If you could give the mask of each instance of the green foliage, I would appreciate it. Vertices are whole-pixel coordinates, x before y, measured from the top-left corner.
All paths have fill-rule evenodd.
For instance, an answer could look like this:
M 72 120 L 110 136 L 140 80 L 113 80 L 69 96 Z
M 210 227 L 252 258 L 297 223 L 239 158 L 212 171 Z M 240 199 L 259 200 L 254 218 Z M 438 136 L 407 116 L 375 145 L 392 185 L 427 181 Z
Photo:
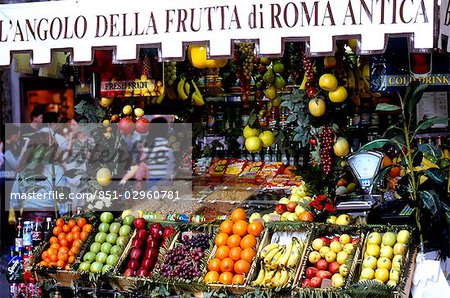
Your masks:
M 311 124 L 309 120 L 308 110 L 307 106 L 308 102 L 308 98 L 304 90 L 295 89 L 291 94 L 286 95 L 282 97 L 283 101 L 280 105 L 280 107 L 286 107 L 290 112 L 290 114 L 286 120 L 286 123 L 295 127 L 291 133 L 290 139 L 295 142 L 299 142 L 302 147 L 306 147 L 311 136 Z

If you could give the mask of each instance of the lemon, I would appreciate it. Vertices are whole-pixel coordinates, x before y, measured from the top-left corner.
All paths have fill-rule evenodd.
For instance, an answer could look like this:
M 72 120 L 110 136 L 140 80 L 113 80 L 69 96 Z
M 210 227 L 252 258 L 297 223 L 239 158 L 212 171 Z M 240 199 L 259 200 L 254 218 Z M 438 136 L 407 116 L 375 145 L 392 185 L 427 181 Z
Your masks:
M 346 88 L 342 86 L 339 86 L 336 90 L 332 91 L 331 90 L 328 94 L 330 101 L 334 102 L 335 103 L 340 103 L 346 100 L 348 95 Z
M 105 127 L 106 127 L 110 124 L 110 120 L 106 119 L 104 120 L 102 121 L 104 122 L 102 122 Z
M 96 179 L 99 185 L 102 186 L 106 186 L 110 184 L 111 180 L 112 173 L 111 172 L 108 168 L 104 167 L 99 169 L 96 174 Z
M 134 108 L 134 113 L 136 117 L 142 117 L 144 114 L 144 110 L 140 108 L 136 108 L 135 110 Z
M 247 127 L 246 125 L 243 131 L 243 134 L 244 138 L 248 138 L 254 136 L 258 136 L 259 132 L 259 130 L 255 128 L 251 128 L 251 127 L 247 125 Z
M 320 77 L 319 82 L 319 87 L 326 91 L 335 91 L 338 86 L 338 82 L 335 76 L 331 74 L 324 74 Z
M 262 142 L 260 138 L 256 136 L 251 136 L 245 140 L 245 146 L 247 150 L 251 153 L 255 153 L 261 150 L 262 144 Z
M 262 142 L 262 146 L 265 148 L 267 148 L 271 146 L 275 141 L 275 139 L 274 134 L 270 131 L 263 131 L 259 136 Z
M 99 105 L 105 108 L 110 106 L 113 100 L 113 98 L 103 97 L 102 97 L 99 102 Z
M 324 115 L 326 110 L 325 100 L 318 98 L 315 99 L 311 99 L 309 102 L 308 107 L 311 114 L 312 115 L 316 117 L 320 117 Z
M 122 111 L 124 115 L 130 115 L 133 111 L 132 107 L 129 105 L 125 105 L 127 106 L 124 106 Z
M 344 138 L 342 137 L 338 137 L 334 145 L 333 146 L 333 151 L 336 156 L 341 157 L 342 157 L 348 154 L 349 152 L 349 145 L 348 141 Z

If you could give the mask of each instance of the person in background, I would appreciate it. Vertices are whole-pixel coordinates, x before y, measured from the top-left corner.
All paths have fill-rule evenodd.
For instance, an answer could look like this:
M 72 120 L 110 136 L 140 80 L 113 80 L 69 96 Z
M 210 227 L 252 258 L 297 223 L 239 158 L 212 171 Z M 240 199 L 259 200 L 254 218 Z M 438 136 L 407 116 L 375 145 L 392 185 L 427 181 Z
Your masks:
M 18 145 L 21 139 L 20 134 L 20 129 L 17 125 L 12 125 L 7 127 L 7 132 L 6 130 L 7 138 L 5 144 L 5 151 L 4 155 L 5 163 L 5 172 L 15 173 L 15 172 L 23 157 L 27 149 L 29 140 L 28 138 L 24 140 L 22 148 Z M 12 176 L 8 178 L 13 178 Z
M 63 136 L 56 132 L 58 124 L 59 119 L 59 115 L 57 113 L 53 112 L 47 112 L 43 114 L 43 127 L 38 131 L 41 132 L 49 133 L 49 144 L 52 144 L 50 136 L 52 136 L 62 151 L 65 147 L 62 147 L 66 140 Z
M 45 107 L 41 105 L 36 105 L 30 114 L 30 124 L 31 128 L 35 131 L 37 131 L 41 128 L 43 121 L 43 116 L 45 112 Z

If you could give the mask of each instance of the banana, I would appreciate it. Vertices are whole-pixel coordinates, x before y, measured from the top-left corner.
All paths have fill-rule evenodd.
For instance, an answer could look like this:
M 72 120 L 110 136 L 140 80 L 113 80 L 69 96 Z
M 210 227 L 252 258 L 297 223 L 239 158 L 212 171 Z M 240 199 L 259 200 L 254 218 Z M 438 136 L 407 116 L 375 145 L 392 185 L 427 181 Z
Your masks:
M 356 89 L 355 76 L 352 70 L 350 68 L 347 72 L 347 89 L 352 90 Z
M 278 287 L 282 287 L 286 285 L 289 282 L 290 278 L 289 272 L 284 268 L 281 271 L 280 277 L 279 278 L 276 283 L 277 288 Z
M 255 281 L 252 282 L 253 287 L 254 286 L 259 285 L 264 281 L 265 273 L 265 267 L 264 269 L 262 262 L 261 264 L 261 268 Z
M 291 243 L 289 243 L 283 256 L 280 261 L 279 265 L 283 267 L 287 266 L 287 264 L 289 260 L 290 256 L 293 251 L 294 244 L 294 240 L 292 238 L 290 242 Z
M 267 265 L 270 269 L 275 269 L 279 267 L 281 261 L 284 254 L 286 250 L 286 247 L 283 245 L 279 251 L 277 253 Z
M 444 149 L 443 154 L 444 152 L 444 158 L 446 158 L 450 159 L 450 151 L 448 149 Z
M 184 88 L 185 94 L 187 94 L 189 96 L 191 92 L 191 81 L 185 80 Z
M 289 268 L 294 268 L 297 264 L 300 258 L 302 249 L 303 247 L 302 243 L 296 238 L 294 236 L 293 240 L 294 244 L 293 248 L 288 260 L 286 267 Z
M 272 288 L 278 287 L 278 283 L 281 277 L 281 270 L 277 270 L 274 276 L 266 285 L 267 287 Z
M 276 271 L 277 270 L 271 270 L 267 268 L 264 268 L 265 272 L 264 280 L 262 284 L 265 285 L 266 285 L 271 282 L 271 281 L 275 275 Z
M 271 263 L 272 261 L 272 260 L 277 253 L 281 250 L 281 246 L 276 247 L 278 248 L 273 249 L 268 253 L 267 254 L 264 259 L 264 263 L 267 264 Z
M 302 82 L 299 88 L 301 90 L 305 90 L 306 88 L 306 84 L 308 80 L 307 79 L 306 72 L 305 72 L 303 77 Z
M 194 87 L 195 91 L 192 95 L 192 101 L 195 105 L 199 106 L 203 106 L 205 103 L 202 95 L 195 82 L 192 82 L 192 86 Z
M 181 100 L 185 100 L 189 97 L 188 96 L 185 92 L 184 89 L 185 83 L 186 85 L 185 79 L 183 76 L 178 83 L 177 86 L 177 90 L 178 96 Z
M 269 252 L 273 250 L 274 249 L 279 247 L 279 244 L 277 243 L 271 243 L 267 245 L 261 250 L 260 255 L 261 258 L 265 258 Z
M 158 90 L 159 90 L 160 94 L 156 99 L 156 103 L 158 104 L 162 103 L 163 99 L 164 101 L 165 95 L 165 90 L 164 86 L 160 86 Z

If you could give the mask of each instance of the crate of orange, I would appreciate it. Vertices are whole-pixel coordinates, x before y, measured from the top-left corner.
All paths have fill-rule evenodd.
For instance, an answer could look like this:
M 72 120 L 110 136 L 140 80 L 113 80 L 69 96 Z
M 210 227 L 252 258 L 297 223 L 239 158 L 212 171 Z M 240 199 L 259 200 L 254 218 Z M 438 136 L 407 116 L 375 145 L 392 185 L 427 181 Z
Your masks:
M 230 218 L 221 223 L 219 229 L 219 233 L 215 236 L 214 241 L 215 246 L 209 259 L 207 269 L 203 279 L 206 284 L 213 288 L 227 287 L 231 291 L 237 293 L 243 293 L 248 282 L 250 270 L 257 254 L 258 248 L 264 233 L 264 226 L 262 222 L 258 221 L 249 222 L 245 210 L 241 208 L 236 208 L 231 214 Z
M 51 233 L 49 233 L 48 238 L 37 249 L 37 255 L 39 255 L 33 267 L 36 272 L 39 279 L 50 278 L 56 280 L 61 286 L 70 286 L 71 281 L 79 279 L 80 275 L 75 271 L 73 271 L 71 266 L 79 262 L 81 256 L 86 249 L 89 242 L 92 237 L 93 231 L 96 224 L 94 218 L 90 216 L 84 216 L 80 215 L 75 217 L 59 217 L 55 222 Z

